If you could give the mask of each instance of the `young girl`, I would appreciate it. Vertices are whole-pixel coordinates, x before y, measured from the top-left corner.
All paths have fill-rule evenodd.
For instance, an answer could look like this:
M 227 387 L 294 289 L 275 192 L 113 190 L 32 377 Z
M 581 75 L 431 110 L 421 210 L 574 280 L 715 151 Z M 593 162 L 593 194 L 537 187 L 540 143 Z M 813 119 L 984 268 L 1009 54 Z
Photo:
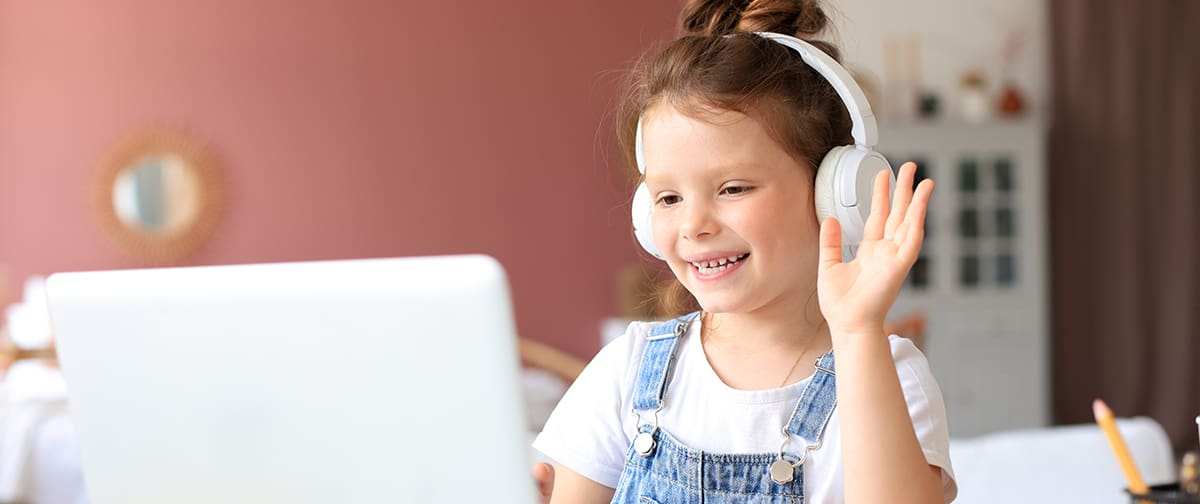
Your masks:
M 884 334 L 884 319 L 921 247 L 926 206 L 934 184 L 926 179 L 913 190 L 914 164 L 900 168 L 893 197 L 888 198 L 889 169 L 860 184 L 860 205 L 871 204 L 866 224 L 818 218 L 817 207 L 829 204 L 813 194 L 830 184 L 823 161 L 827 154 L 875 132 L 839 95 L 834 85 L 796 50 L 763 31 L 806 38 L 821 32 L 828 20 L 813 0 L 693 0 L 686 5 L 681 19 L 684 35 L 641 64 L 620 136 L 628 155 L 644 174 L 645 210 L 635 197 L 635 213 L 648 212 L 650 236 L 642 245 L 664 261 L 701 310 L 668 322 L 633 323 L 624 335 L 602 349 L 563 398 L 533 445 L 557 462 L 554 471 L 534 467 L 548 498 L 551 484 L 553 502 L 673 503 L 678 502 L 948 502 L 956 496 L 943 401 L 923 355 L 906 339 Z M 843 256 L 843 230 L 850 242 L 862 239 L 852 260 Z M 835 58 L 837 52 L 825 42 L 808 42 Z

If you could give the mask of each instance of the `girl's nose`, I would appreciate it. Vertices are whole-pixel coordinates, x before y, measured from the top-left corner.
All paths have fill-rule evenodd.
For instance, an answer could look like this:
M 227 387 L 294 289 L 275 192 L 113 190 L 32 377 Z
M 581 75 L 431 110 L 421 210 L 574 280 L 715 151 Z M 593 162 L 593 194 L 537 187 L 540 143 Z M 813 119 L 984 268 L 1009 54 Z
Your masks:
M 716 220 L 711 205 L 706 202 L 697 202 L 695 203 L 685 204 L 680 230 L 681 236 L 686 239 L 692 240 L 704 237 L 712 234 L 716 232 Z

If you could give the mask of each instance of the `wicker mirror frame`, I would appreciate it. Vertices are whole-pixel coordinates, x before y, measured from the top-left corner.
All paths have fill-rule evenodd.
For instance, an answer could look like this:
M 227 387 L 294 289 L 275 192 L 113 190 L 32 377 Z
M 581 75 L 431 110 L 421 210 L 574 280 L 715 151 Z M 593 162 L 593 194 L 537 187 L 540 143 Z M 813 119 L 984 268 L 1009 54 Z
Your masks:
M 104 230 L 120 248 L 142 265 L 172 265 L 181 263 L 213 234 L 222 212 L 224 197 L 217 159 L 208 143 L 187 130 L 169 127 L 154 127 L 137 132 L 118 144 L 104 160 L 93 185 L 92 198 L 94 208 Z M 168 155 L 182 159 L 196 183 L 198 210 L 196 216 L 180 228 L 160 233 L 147 231 L 123 221 L 115 209 L 113 192 L 118 179 L 123 173 L 147 157 Z

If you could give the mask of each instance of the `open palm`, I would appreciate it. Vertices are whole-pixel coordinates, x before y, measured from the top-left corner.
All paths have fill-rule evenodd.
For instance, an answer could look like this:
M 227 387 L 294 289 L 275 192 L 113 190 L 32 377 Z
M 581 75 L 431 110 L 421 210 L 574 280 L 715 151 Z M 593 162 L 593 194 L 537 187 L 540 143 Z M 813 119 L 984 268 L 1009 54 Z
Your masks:
M 888 196 L 888 172 L 880 172 L 874 182 L 871 211 L 865 225 L 863 239 L 853 260 L 843 263 L 841 229 L 837 219 L 828 218 L 821 224 L 818 278 L 818 293 L 821 309 L 831 330 L 845 332 L 881 331 L 887 313 L 897 296 L 904 279 L 917 257 L 923 241 L 926 208 L 935 183 L 930 179 L 923 180 L 914 191 L 913 182 L 916 165 L 909 161 L 900 167 L 893 199 Z

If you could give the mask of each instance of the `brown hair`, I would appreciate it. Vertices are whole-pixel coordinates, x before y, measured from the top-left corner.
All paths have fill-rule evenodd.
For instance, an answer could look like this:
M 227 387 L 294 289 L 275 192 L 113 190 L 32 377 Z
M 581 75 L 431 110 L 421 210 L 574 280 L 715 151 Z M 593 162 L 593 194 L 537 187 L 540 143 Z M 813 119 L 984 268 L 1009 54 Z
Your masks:
M 628 95 L 618 114 L 618 141 L 628 165 L 636 170 L 634 150 L 636 126 L 643 112 L 652 105 L 665 102 L 685 113 L 701 116 L 704 111 L 717 110 L 736 111 L 756 118 L 769 136 L 801 164 L 811 167 L 815 179 L 817 164 L 834 147 L 853 143 L 849 113 L 831 85 L 792 49 L 750 32 L 774 32 L 795 36 L 821 49 L 836 60 L 841 58 L 835 46 L 813 38 L 825 30 L 829 19 L 816 0 L 688 0 L 681 14 L 681 36 L 641 61 L 632 72 Z M 660 312 L 669 316 L 699 309 L 697 301 L 672 277 L 659 292 Z

